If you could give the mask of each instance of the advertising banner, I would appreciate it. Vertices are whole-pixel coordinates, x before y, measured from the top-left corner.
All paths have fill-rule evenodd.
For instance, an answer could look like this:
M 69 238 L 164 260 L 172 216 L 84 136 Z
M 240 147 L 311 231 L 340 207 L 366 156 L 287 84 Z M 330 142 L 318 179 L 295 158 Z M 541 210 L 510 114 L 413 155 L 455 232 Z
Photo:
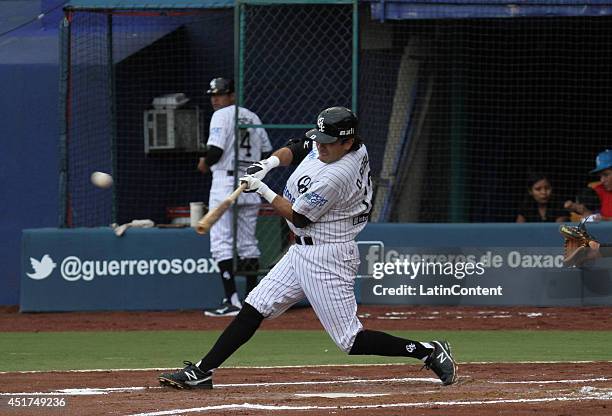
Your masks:
M 361 291 L 361 302 L 368 304 L 397 304 L 492 305 L 576 306 L 589 305 L 603 305 L 612 303 L 612 277 L 609 260 L 583 269 L 564 267 L 562 249 L 558 247 L 496 247 L 492 248 L 472 247 L 390 247 L 382 241 L 359 242 L 362 261 L 360 265 Z
M 480 305 L 583 306 L 612 304 L 612 258 L 602 259 L 578 268 L 565 268 L 558 226 L 554 224 L 537 225 L 528 229 L 510 224 L 369 224 L 359 236 L 360 267 L 355 286 L 357 302 L 367 304 L 445 305 Z M 198 235 L 191 229 L 130 229 L 120 238 L 109 228 L 23 230 L 22 269 L 20 296 L 21 311 L 132 310 L 170 310 L 215 308 L 223 297 L 218 266 L 211 256 L 208 237 Z M 238 277 L 237 282 L 241 294 L 245 279 Z M 603 236 L 612 229 L 600 227 L 597 231 Z
M 51 229 L 25 230 L 23 234 L 21 299 L 20 306 L 22 311 L 122 310 L 154 310 L 212 308 L 218 306 L 223 296 L 218 267 L 210 254 L 208 237 L 199 236 L 191 229 L 132 229 L 119 238 L 108 228 L 80 229 Z

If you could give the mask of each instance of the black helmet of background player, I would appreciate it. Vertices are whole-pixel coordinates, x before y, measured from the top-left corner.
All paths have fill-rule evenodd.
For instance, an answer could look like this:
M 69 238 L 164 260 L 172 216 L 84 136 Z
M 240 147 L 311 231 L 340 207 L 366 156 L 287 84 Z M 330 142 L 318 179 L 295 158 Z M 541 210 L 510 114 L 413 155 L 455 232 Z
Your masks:
M 209 89 L 206 92 L 207 95 L 223 95 L 230 94 L 234 92 L 234 82 L 232 79 L 220 78 L 215 78 L 210 81 Z
M 357 150 L 361 144 L 361 140 L 357 135 L 357 129 L 358 121 L 356 116 L 350 109 L 343 107 L 337 106 L 325 109 L 317 116 L 317 128 L 307 131 L 306 137 L 324 144 L 333 143 L 341 139 L 341 143 L 354 138 L 354 143 L 350 150 Z

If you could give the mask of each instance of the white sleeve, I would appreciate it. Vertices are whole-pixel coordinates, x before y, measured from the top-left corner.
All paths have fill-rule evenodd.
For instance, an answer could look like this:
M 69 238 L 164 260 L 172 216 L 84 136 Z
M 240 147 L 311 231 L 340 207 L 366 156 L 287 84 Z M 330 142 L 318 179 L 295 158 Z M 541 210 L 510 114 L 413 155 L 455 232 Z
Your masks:
M 262 141 L 262 153 L 272 152 L 273 149 L 267 133 L 265 129 L 261 129 Z
M 262 128 L 255 129 L 259 135 L 261 139 L 261 153 L 264 154 L 262 153 L 272 152 L 273 149 L 266 130 Z M 255 113 L 254 116 L 254 124 L 263 124 L 260 119 Z
M 213 115 L 210 122 L 209 135 L 207 145 L 212 145 L 220 148 L 226 151 L 227 139 L 228 136 L 227 131 L 230 126 L 226 121 L 221 112 L 217 111 Z
M 298 197 L 292 207 L 293 211 L 303 215 L 313 222 L 315 222 L 321 218 L 324 214 L 328 212 L 331 208 L 340 198 L 340 193 L 336 190 L 332 184 L 318 180 L 313 182 L 307 192 Z

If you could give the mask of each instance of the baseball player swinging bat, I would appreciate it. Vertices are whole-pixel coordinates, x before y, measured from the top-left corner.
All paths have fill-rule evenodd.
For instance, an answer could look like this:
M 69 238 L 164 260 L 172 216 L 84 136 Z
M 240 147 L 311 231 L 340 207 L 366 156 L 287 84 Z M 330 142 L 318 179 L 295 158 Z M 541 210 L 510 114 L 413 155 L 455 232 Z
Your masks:
M 212 227 L 221 217 L 225 212 L 236 200 L 249 184 L 243 183 L 226 198 L 223 201 L 220 205 L 215 208 L 211 210 L 203 217 L 199 220 L 197 224 L 196 231 L 199 234 L 206 234 Z

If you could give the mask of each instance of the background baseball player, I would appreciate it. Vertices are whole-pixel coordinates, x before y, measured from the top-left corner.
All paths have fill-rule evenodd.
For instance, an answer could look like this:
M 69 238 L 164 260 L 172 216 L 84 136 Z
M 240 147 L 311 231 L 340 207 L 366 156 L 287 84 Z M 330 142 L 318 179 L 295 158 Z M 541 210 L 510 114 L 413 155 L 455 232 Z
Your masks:
M 248 166 L 269 154 L 272 149 L 267 133 L 263 128 L 250 128 L 242 131 L 239 144 L 238 167 L 235 166 L 235 105 L 234 84 L 231 79 L 215 78 L 210 83 L 210 87 L 207 92 L 214 110 L 210 123 L 206 157 L 199 160 L 198 169 L 203 173 L 212 171 L 212 182 L 209 199 L 209 209 L 216 208 L 233 189 L 235 170 L 242 176 Z M 211 256 L 218 262 L 225 294 L 221 307 L 204 313 L 209 316 L 236 316 L 242 306 L 237 293 L 233 268 L 233 210 L 227 210 L 210 231 Z M 253 194 L 242 194 L 238 200 L 239 214 L 237 220 L 237 248 L 241 270 L 255 272 L 259 267 L 258 260 L 260 253 L 255 235 L 258 207 L 261 201 L 259 197 Z M 259 117 L 249 109 L 239 107 L 239 119 L 242 124 L 261 124 Z M 253 274 L 247 277 L 246 295 L 257 285 L 257 276 Z
M 354 282 L 359 262 L 359 254 L 355 238 L 367 223 L 371 206 L 372 191 L 368 153 L 360 138 L 356 135 L 357 117 L 345 107 L 331 107 L 320 113 L 317 120 L 317 128 L 307 132 L 305 139 L 293 141 L 270 157 L 257 163 L 248 169 L 249 174 L 240 180 L 248 183 L 248 190 L 255 191 L 271 204 L 288 222 L 291 229 L 296 235 L 296 242 L 279 262 L 248 296 L 241 311 L 225 330 L 207 355 L 196 364 L 185 362 L 186 368 L 173 373 L 161 374 L 159 380 L 161 384 L 177 388 L 212 388 L 212 373 L 219 366 L 253 335 L 264 319 L 277 317 L 304 297 L 308 299 L 321 323 L 339 348 L 349 354 L 362 355 L 406 356 L 421 360 L 436 373 L 445 385 L 455 383 L 457 376 L 457 368 L 448 343 L 444 341 L 421 342 L 400 338 L 381 332 L 364 329 L 356 314 L 357 306 L 354 294 Z M 269 170 L 279 165 L 286 166 L 290 164 L 300 164 L 288 180 L 282 196 L 278 195 L 261 181 Z
M 564 239 L 564 265 L 571 267 L 580 267 L 584 265 L 594 265 L 596 260 L 612 257 L 612 243 L 602 243 L 590 234 L 587 230 L 586 224 L 600 221 L 600 217 L 597 213 L 583 218 L 577 226 L 567 225 L 568 224 L 561 225 L 559 230 Z

